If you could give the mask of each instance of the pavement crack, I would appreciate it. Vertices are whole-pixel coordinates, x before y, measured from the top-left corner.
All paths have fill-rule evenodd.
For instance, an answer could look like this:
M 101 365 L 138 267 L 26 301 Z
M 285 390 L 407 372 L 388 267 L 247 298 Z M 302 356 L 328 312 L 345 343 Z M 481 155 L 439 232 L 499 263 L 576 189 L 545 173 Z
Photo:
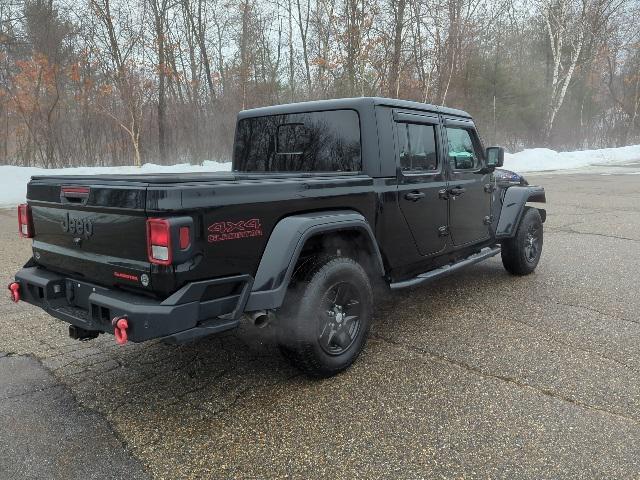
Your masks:
M 124 382 L 127 388 L 136 387 L 153 381 L 160 377 L 165 377 L 171 374 L 182 370 L 189 366 L 194 360 L 198 358 L 198 354 L 197 353 L 187 358 L 181 357 L 181 361 L 169 368 L 165 369 L 155 369 L 154 373 L 144 377 L 147 371 L 135 368 L 131 365 L 127 367 L 133 371 L 142 375 L 142 379 L 129 382 Z M 166 358 L 161 361 L 155 362 L 156 366 L 158 364 L 166 363 Z M 126 364 L 120 364 L 121 368 L 127 368 Z M 115 370 L 118 367 L 114 367 Z
M 100 351 L 92 353 L 88 355 L 81 357 L 75 358 L 66 363 L 51 368 L 52 371 L 56 371 L 67 368 L 77 363 L 82 362 L 92 357 L 100 355 L 106 355 L 107 353 L 101 350 Z M 96 364 L 95 363 L 88 365 L 88 366 L 92 366 Z M 47 357 L 50 358 L 52 357 Z
M 199 410 L 213 418 L 217 418 L 234 409 L 240 402 L 243 398 L 247 398 L 249 394 L 275 386 L 289 381 L 302 375 L 297 373 L 278 380 L 259 385 L 251 385 L 241 389 L 236 392 L 232 400 L 227 404 L 220 408 L 211 410 L 201 405 L 194 404 L 189 402 L 195 409 Z
M 399 342 L 390 339 L 379 335 L 372 335 L 377 339 L 403 349 L 455 366 L 468 372 L 487 379 L 492 379 L 501 381 L 525 390 L 532 390 L 540 394 L 553 399 L 567 403 L 580 408 L 613 416 L 633 423 L 639 426 L 640 422 L 634 418 L 621 413 L 609 410 L 605 408 L 592 405 L 559 393 L 547 388 L 544 388 L 527 383 L 510 376 L 492 373 L 485 371 L 480 368 L 435 352 Z
M 578 235 L 583 235 L 596 236 L 614 239 L 633 242 L 640 243 L 640 239 L 633 238 L 616 235 L 600 233 L 598 232 L 583 232 L 570 228 L 560 228 L 548 227 L 545 231 L 556 233 L 566 233 Z
M 570 342 L 566 342 L 544 332 L 537 326 L 521 320 L 511 318 L 506 320 L 510 322 L 517 323 L 528 327 L 535 331 L 543 338 L 547 340 L 572 349 L 596 356 L 604 360 L 606 360 L 616 364 L 633 372 L 640 374 L 640 370 L 621 361 L 612 357 L 603 354 L 597 351 L 585 348 Z
M 543 299 L 565 307 L 581 309 L 596 313 L 604 317 L 612 318 L 613 319 L 636 324 L 640 324 L 640 321 L 616 315 L 597 309 L 593 307 L 584 305 L 565 302 L 560 301 L 554 298 L 548 297 L 541 297 Z M 544 304 L 540 302 L 534 302 L 536 303 L 544 306 Z
M 9 400 L 38 393 L 53 389 L 62 386 L 58 384 L 54 384 L 48 386 L 33 390 L 22 392 L 17 394 L 0 397 L 0 401 L 5 400 Z
M 232 372 L 235 368 L 230 367 L 220 371 L 211 377 L 207 378 L 206 381 L 200 380 L 198 386 L 189 390 L 186 390 L 176 394 L 173 396 L 173 400 L 165 403 L 166 406 L 174 405 L 182 402 L 184 398 L 195 393 L 201 392 L 227 375 Z

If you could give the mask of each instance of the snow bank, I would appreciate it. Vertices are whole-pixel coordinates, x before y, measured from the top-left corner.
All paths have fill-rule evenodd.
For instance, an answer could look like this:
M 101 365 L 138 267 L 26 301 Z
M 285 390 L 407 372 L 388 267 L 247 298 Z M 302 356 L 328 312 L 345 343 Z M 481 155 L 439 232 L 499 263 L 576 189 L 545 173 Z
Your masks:
M 26 167 L 0 166 L 0 207 L 13 206 L 24 201 L 26 194 L 26 185 L 32 175 L 88 175 L 111 174 L 134 174 L 169 173 L 227 171 L 231 171 L 231 162 L 204 161 L 202 165 L 181 164 L 170 166 L 163 166 L 152 164 L 146 164 L 141 167 L 126 166 L 122 167 L 85 167 L 58 169 L 47 169 Z M 513 154 L 505 154 L 505 168 L 518 172 L 529 172 L 559 170 L 578 169 L 594 165 L 621 164 L 640 160 L 640 145 L 623 147 L 571 152 L 558 152 L 544 148 L 529 149 Z
M 544 148 L 529 149 L 513 154 L 505 154 L 505 161 L 504 168 L 518 172 L 528 172 L 576 169 L 596 165 L 620 164 L 640 160 L 640 145 L 634 145 L 625 147 L 569 152 L 558 152 Z
M 14 206 L 24 201 L 26 194 L 26 186 L 31 176 L 40 175 L 89 175 L 112 174 L 133 174 L 172 173 L 231 171 L 231 162 L 224 162 L 206 161 L 201 165 L 179 164 L 171 166 L 164 166 L 152 164 L 146 164 L 141 167 L 130 166 L 112 167 L 85 167 L 54 169 L 48 169 L 28 167 L 0 166 L 0 207 Z

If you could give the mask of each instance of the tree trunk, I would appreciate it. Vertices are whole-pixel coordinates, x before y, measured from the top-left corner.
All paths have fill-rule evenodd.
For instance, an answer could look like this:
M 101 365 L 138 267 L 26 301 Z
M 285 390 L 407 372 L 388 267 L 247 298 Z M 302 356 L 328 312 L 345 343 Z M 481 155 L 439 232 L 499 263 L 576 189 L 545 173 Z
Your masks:
M 392 5 L 394 12 L 394 27 L 393 48 L 390 71 L 389 75 L 388 94 L 389 97 L 394 98 L 398 97 L 400 84 L 400 63 L 402 51 L 402 41 L 406 0 L 392 0 Z
M 161 5 L 156 4 L 157 0 L 152 0 L 155 18 L 155 25 L 158 61 L 158 101 L 157 105 L 158 123 L 158 145 L 159 163 L 163 165 L 167 163 L 166 141 L 166 63 L 165 40 L 164 23 L 166 12 L 166 8 L 163 0 Z
M 310 68 L 307 42 L 308 42 L 307 38 L 310 12 L 310 0 L 307 0 L 307 9 L 304 20 L 303 19 L 300 0 L 296 0 L 298 19 L 298 23 L 302 45 L 303 61 L 304 61 L 307 87 L 307 95 L 311 95 L 312 85 Z
M 289 78 L 290 100 L 293 103 L 295 99 L 294 70 L 294 62 L 293 39 L 293 28 L 292 19 L 293 15 L 292 10 L 292 0 L 288 0 L 288 38 L 289 60 Z
M 242 100 L 242 109 L 247 108 L 247 93 L 248 71 L 248 62 L 247 39 L 249 32 L 249 24 L 250 6 L 248 0 L 245 0 L 241 7 L 242 13 L 242 26 L 240 42 L 240 60 L 241 58 L 240 73 L 241 92 Z

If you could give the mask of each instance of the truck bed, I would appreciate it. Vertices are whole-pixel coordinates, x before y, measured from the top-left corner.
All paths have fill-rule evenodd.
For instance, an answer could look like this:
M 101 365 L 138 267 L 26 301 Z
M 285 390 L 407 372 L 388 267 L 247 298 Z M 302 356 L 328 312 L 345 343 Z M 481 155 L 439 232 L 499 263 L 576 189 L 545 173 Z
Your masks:
M 293 212 L 340 208 L 347 202 L 364 215 L 372 217 L 375 205 L 372 177 L 356 173 L 281 173 L 195 172 L 139 175 L 34 176 L 28 186 L 27 198 L 32 211 L 35 233 L 33 245 L 35 263 L 53 271 L 77 277 L 107 287 L 116 287 L 165 298 L 188 282 L 237 274 L 254 274 L 271 229 L 283 217 Z M 151 264 L 147 257 L 147 222 L 149 218 L 181 218 L 193 223 L 192 252 L 185 260 L 169 266 Z M 250 236 L 234 239 L 227 235 L 215 236 L 220 225 L 234 225 L 248 222 L 256 227 Z M 87 196 L 79 199 L 65 198 L 63 189 L 87 189 Z M 151 278 L 146 287 L 139 280 L 144 274 Z M 67 223 L 82 225 L 80 234 Z

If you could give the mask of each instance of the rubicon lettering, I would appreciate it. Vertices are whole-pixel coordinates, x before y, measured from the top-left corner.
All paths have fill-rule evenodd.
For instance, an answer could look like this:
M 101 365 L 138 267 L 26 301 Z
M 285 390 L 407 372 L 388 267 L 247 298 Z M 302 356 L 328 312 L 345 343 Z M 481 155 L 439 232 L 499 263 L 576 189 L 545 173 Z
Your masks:
M 209 243 L 231 240 L 262 236 L 263 234 L 260 219 L 254 219 L 235 221 L 223 221 L 214 223 L 208 227 L 209 234 L 208 239 Z

